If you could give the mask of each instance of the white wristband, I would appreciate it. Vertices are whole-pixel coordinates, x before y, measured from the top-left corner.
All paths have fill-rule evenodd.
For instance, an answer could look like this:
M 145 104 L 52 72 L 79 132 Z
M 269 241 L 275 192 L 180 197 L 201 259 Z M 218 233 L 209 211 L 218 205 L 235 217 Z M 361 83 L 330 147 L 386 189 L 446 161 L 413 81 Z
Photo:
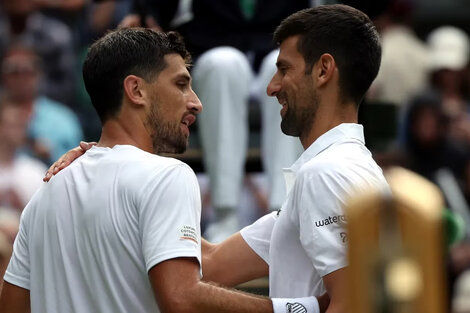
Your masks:
M 319 303 L 316 297 L 306 297 L 302 298 L 294 298 L 290 299 L 282 298 L 272 298 L 273 308 L 274 313 L 320 313 Z

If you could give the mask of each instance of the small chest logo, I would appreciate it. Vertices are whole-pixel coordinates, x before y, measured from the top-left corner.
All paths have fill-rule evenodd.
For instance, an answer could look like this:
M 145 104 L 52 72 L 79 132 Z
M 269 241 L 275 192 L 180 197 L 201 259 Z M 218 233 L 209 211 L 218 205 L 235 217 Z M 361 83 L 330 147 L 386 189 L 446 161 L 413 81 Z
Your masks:
M 348 239 L 347 234 L 346 232 L 341 232 L 340 235 L 341 239 L 343 243 L 347 243 Z
M 335 216 L 327 216 L 329 217 L 321 220 L 315 221 L 315 226 L 318 228 L 330 225 L 331 224 L 337 224 L 342 225 L 346 224 L 347 220 L 345 215 L 339 215 Z
M 286 313 L 307 313 L 307 310 L 302 304 L 298 303 L 287 303 L 286 306 Z

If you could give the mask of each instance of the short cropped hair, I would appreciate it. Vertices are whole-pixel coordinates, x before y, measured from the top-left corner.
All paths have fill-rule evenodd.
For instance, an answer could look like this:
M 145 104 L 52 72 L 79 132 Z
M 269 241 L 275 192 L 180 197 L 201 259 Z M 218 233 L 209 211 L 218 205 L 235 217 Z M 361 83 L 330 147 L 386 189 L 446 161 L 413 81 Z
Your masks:
M 381 56 L 381 47 L 378 33 L 369 17 L 361 11 L 345 5 L 335 4 L 337 5 L 323 5 L 313 8 L 305 9 L 295 13 L 283 20 L 274 32 L 274 42 L 280 44 L 290 36 L 300 35 L 297 49 L 304 59 L 306 64 L 306 74 L 310 73 L 315 63 L 323 53 L 330 53 L 334 58 L 339 70 L 339 84 L 342 101 L 353 100 L 358 106 L 377 74 L 380 66 Z
M 164 33 L 142 28 L 125 28 L 110 32 L 91 45 L 83 66 L 83 76 L 86 89 L 102 123 L 117 114 L 121 107 L 123 96 L 123 81 L 129 75 L 136 75 L 150 82 L 157 78 L 158 74 L 167 67 L 164 56 L 168 54 L 179 54 L 189 65 L 190 61 L 190 54 L 186 49 L 181 36 L 175 32 Z

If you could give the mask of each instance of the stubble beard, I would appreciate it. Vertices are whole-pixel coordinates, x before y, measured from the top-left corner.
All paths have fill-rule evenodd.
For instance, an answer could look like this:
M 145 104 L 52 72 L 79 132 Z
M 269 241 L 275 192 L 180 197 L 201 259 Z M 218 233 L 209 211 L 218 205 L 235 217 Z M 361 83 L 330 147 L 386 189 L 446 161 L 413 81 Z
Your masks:
M 315 121 L 317 109 L 318 109 L 319 99 L 315 91 L 316 90 L 311 89 L 307 96 L 303 101 L 309 101 L 311 105 L 299 105 L 299 102 L 294 100 L 295 101 L 288 102 L 288 106 L 284 116 L 281 121 L 281 129 L 283 133 L 290 136 L 299 137 L 305 136 L 310 130 L 312 128 Z M 298 99 L 301 101 L 303 99 Z
M 157 109 L 158 104 L 152 104 L 147 120 L 147 127 L 151 130 L 150 134 L 152 141 L 153 150 L 155 154 L 166 153 L 180 154 L 185 152 L 188 144 L 188 139 L 182 132 L 179 123 L 176 124 L 169 121 L 164 121 Z

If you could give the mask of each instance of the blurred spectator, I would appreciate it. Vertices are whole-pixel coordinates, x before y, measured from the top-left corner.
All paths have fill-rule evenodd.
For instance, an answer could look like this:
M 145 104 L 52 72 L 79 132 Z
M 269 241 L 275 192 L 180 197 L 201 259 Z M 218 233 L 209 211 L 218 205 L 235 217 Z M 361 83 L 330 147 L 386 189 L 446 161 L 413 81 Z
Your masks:
M 132 0 L 123 0 L 115 1 L 112 0 L 108 1 L 88 1 L 86 5 L 83 20 L 80 26 L 80 40 L 78 44 L 78 64 L 77 69 L 78 77 L 76 91 L 75 111 L 80 119 L 84 134 L 84 138 L 88 141 L 97 141 L 101 132 L 101 123 L 95 111 L 85 87 L 81 73 L 82 65 L 90 45 L 94 40 L 101 37 L 107 30 L 116 28 L 119 23 L 130 11 Z
M 0 0 L 0 55 L 2 55 L 11 44 L 19 42 L 35 48 L 43 61 L 44 65 L 44 78 L 42 81 L 41 92 L 51 98 L 64 103 L 68 105 L 72 103 L 74 94 L 74 82 L 76 75 L 76 66 L 71 33 L 69 29 L 66 25 L 59 21 L 46 16 L 38 11 L 36 2 L 32 0 Z
M 428 64 L 429 50 L 425 43 L 418 38 L 410 26 L 411 17 L 414 9 L 412 0 L 392 0 L 384 13 L 376 17 L 374 21 L 381 36 L 382 42 L 382 55 L 381 66 L 377 77 L 369 90 L 367 97 L 369 101 L 389 103 L 399 106 L 405 105 L 408 101 L 426 86 L 428 79 Z
M 466 180 L 466 169 L 470 163 L 470 159 L 468 147 L 460 144 L 448 135 L 449 123 L 450 122 L 443 109 L 441 100 L 438 96 L 431 94 L 426 94 L 412 98 L 405 117 L 405 140 L 401 164 L 436 183 L 436 172 L 442 168 L 446 168 L 451 171 L 464 191 Z
M 0 208 L 0 277 L 3 277 L 8 264 L 12 253 L 14 240 L 18 232 L 19 226 L 19 213 L 5 209 Z M 0 293 L 2 288 L 2 283 L 0 283 Z
M 467 68 L 468 68 L 470 49 L 470 44 L 468 36 L 463 30 L 450 26 L 442 26 L 432 31 L 428 37 L 428 43 L 431 49 L 430 66 L 431 74 L 430 89 L 441 97 L 444 111 L 450 120 L 450 126 L 449 131 L 451 136 L 460 141 L 470 143 L 470 120 L 468 96 Z
M 83 12 L 85 7 L 91 1 L 87 0 L 63 0 L 59 1 L 53 0 L 33 0 L 33 1 L 39 10 L 47 15 L 61 20 L 70 27 L 73 28 L 77 19 L 79 19 Z
M 455 290 L 455 295 L 453 299 L 453 303 L 452 307 L 453 307 L 452 313 L 470 313 L 470 270 L 465 271 L 458 279 L 456 283 Z
M 0 102 L 0 207 L 14 209 L 20 211 L 22 210 L 36 191 L 42 184 L 42 177 L 47 169 L 43 163 L 26 155 L 19 153 L 21 147 L 25 145 L 27 136 L 28 120 L 22 108 L 12 103 L 10 100 L 2 99 Z
M 261 133 L 262 158 L 264 170 L 268 178 L 269 207 L 272 211 L 280 208 L 286 196 L 282 168 L 290 166 L 303 151 L 298 139 L 284 135 L 280 129 L 280 107 L 276 99 L 266 95 L 266 87 L 274 74 L 277 55 L 276 47 L 272 42 L 272 33 L 281 20 L 296 11 L 310 6 L 311 1 L 305 0 L 286 1 L 282 0 L 270 1 L 242 0 L 211 0 L 175 1 L 162 0 L 158 1 L 135 1 L 140 7 L 140 13 L 123 21 L 124 26 L 137 26 L 142 15 L 147 22 L 146 12 L 154 12 L 150 26 L 165 29 L 176 28 L 183 33 L 188 48 L 195 60 L 192 72 L 194 89 L 205 107 L 198 120 L 198 132 L 200 136 L 204 155 L 204 165 L 210 179 L 211 201 L 216 213 L 215 223 L 210 224 L 205 234 L 210 241 L 218 242 L 239 229 L 237 216 L 244 177 L 244 168 L 248 143 L 249 124 L 248 119 L 249 105 L 254 98 L 260 100 L 262 135 Z M 187 24 L 182 25 L 187 19 L 192 19 Z
M 0 77 L 3 90 L 14 103 L 22 108 L 30 122 L 29 129 L 29 136 L 35 143 L 34 153 L 40 157 L 47 163 L 57 160 L 61 155 L 71 148 L 75 147 L 82 138 L 82 131 L 78 119 L 72 111 L 64 105 L 43 96 L 39 96 L 39 88 L 41 76 L 41 61 L 34 51 L 23 45 L 16 45 L 7 49 L 1 64 L 1 70 Z
M 72 40 L 76 43 L 75 47 L 78 47 L 80 40 L 79 35 L 81 26 L 84 22 L 86 16 L 85 13 L 87 4 L 91 1 L 87 0 L 63 0 L 59 1 L 53 0 L 33 0 L 33 1 L 38 9 L 47 16 L 57 19 L 61 21 L 67 25 L 72 32 L 74 39 Z

